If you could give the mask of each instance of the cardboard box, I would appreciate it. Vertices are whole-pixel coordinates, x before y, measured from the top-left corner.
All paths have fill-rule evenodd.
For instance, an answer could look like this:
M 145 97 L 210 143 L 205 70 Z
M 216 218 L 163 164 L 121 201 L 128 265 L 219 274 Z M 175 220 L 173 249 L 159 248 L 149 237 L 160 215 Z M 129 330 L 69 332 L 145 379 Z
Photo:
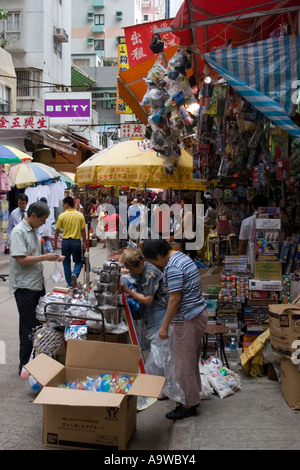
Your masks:
M 271 262 L 266 261 L 263 261 L 259 262 L 254 262 L 254 279 L 265 281 L 271 280 L 276 280 L 280 281 L 281 280 L 282 272 L 282 263 L 274 261 L 269 261 Z
M 300 339 L 300 305 L 294 304 L 276 304 L 278 305 L 271 304 L 269 307 L 269 315 L 270 339 L 271 345 L 274 351 L 285 357 L 290 358 L 294 351 L 293 342 Z
M 282 358 L 281 363 L 281 387 L 282 393 L 287 403 L 291 408 L 296 410 L 300 410 L 300 373 L 298 364 L 294 364 L 291 360 L 286 358 Z
M 255 225 L 256 229 L 273 230 L 280 230 L 281 228 L 281 219 L 258 218 L 257 218 L 255 220 Z
M 77 340 L 69 340 L 67 344 L 66 361 L 64 366 L 47 355 L 41 354 L 27 364 L 26 369 L 43 387 L 34 403 L 43 405 L 43 442 L 46 446 L 83 449 L 113 449 L 125 450 L 129 440 L 136 428 L 137 402 L 137 396 L 158 397 L 165 382 L 165 378 L 156 376 L 138 373 L 138 367 L 140 356 L 140 348 L 134 345 Z M 110 373 L 119 372 L 128 374 L 135 377 L 134 383 L 127 394 L 123 394 L 59 388 L 58 385 L 76 379 L 83 379 L 89 376 L 98 376 L 102 373 Z
M 271 281 L 269 280 L 265 281 L 253 279 L 249 279 L 249 290 L 273 291 L 281 291 L 282 289 L 282 284 L 281 280 L 277 281 Z

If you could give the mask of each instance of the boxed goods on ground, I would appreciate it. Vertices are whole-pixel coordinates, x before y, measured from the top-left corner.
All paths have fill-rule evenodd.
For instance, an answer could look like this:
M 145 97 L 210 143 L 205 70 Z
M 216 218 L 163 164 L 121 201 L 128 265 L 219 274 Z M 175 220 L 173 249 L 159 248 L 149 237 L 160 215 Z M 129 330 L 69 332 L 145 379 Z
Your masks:
M 84 449 L 104 449 L 125 450 L 129 441 L 136 427 L 137 403 L 137 396 L 158 397 L 165 382 L 165 378 L 156 376 L 138 373 L 138 367 L 140 356 L 140 347 L 128 344 L 108 343 L 93 341 L 69 340 L 67 346 L 65 366 L 50 357 L 40 354 L 26 365 L 27 370 L 43 387 L 34 402 L 43 405 L 43 439 L 44 445 L 58 447 Z M 94 387 L 90 389 L 86 381 L 90 379 L 95 382 L 101 375 L 108 376 L 126 376 L 126 381 L 130 382 L 130 386 L 126 389 L 121 386 L 121 390 L 110 393 Z
M 269 316 L 270 338 L 272 349 L 284 357 L 291 358 L 294 351 L 293 345 L 294 341 L 300 340 L 300 305 L 294 304 L 269 304 Z
M 282 393 L 287 403 L 291 408 L 296 410 L 300 410 L 300 375 L 299 364 L 295 364 L 290 360 L 292 359 L 282 358 L 281 363 L 281 387 Z

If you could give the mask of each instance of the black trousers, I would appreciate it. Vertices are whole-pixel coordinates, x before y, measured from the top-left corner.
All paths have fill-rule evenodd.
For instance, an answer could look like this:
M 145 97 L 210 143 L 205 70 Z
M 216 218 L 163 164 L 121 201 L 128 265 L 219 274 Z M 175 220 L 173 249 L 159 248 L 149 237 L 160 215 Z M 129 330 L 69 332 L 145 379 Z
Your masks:
M 19 356 L 20 363 L 19 372 L 21 372 L 22 366 L 28 363 L 33 348 L 32 341 L 30 337 L 34 328 L 40 324 L 36 317 L 36 310 L 40 297 L 45 295 L 45 289 L 38 291 L 33 291 L 29 289 L 19 288 L 14 293 L 15 298 L 19 314 L 19 339 L 20 343 Z

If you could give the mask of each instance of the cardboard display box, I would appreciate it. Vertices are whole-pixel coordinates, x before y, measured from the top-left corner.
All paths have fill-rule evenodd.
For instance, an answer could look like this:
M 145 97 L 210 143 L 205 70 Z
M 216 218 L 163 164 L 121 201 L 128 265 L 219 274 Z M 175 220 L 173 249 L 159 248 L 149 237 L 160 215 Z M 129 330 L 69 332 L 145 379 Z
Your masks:
M 300 410 L 300 372 L 298 364 L 294 364 L 291 360 L 286 358 L 282 358 L 281 363 L 281 387 L 282 393 L 287 403 L 291 408 L 296 410 Z
M 165 382 L 165 378 L 156 376 L 138 373 L 138 365 L 140 357 L 140 348 L 134 345 L 92 341 L 68 340 L 65 366 L 42 353 L 27 364 L 26 369 L 43 387 L 34 402 L 43 405 L 43 445 L 63 448 L 125 450 L 129 441 L 136 427 L 137 403 L 137 396 L 158 397 Z M 112 372 L 120 372 L 136 377 L 127 395 L 123 394 L 61 388 L 57 385 L 70 381 Z
M 294 351 L 293 342 L 300 339 L 300 305 L 294 304 L 269 304 L 269 325 L 271 334 L 270 337 L 271 346 L 276 352 L 285 357 L 290 358 Z
M 281 291 L 282 289 L 282 284 L 281 280 L 277 281 L 273 280 L 265 281 L 253 279 L 249 279 L 249 290 L 268 291 Z
M 271 281 L 276 280 L 281 281 L 282 275 L 282 263 L 274 261 L 262 261 L 258 262 L 254 262 L 254 279 L 265 281 Z

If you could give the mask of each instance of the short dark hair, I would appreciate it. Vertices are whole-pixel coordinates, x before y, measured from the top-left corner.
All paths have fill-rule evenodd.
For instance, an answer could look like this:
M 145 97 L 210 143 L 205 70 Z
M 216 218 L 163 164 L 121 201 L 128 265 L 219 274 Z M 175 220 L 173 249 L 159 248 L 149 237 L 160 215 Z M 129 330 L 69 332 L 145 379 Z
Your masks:
M 267 207 L 269 206 L 269 202 L 267 198 L 263 195 L 256 195 L 252 200 L 251 205 L 256 209 L 259 207 Z
M 33 203 L 32 203 L 29 207 L 27 211 L 27 216 L 29 217 L 33 214 L 37 214 L 35 215 L 39 218 L 45 215 L 49 215 L 50 213 L 50 209 L 48 205 L 44 202 L 42 201 L 38 201 Z
M 17 200 L 23 201 L 27 201 L 25 202 L 28 203 L 28 196 L 24 193 L 20 193 L 17 198 Z
M 141 249 L 143 254 L 143 256 L 147 259 L 157 260 L 156 255 L 158 254 L 162 256 L 166 256 L 171 249 L 172 249 L 170 244 L 164 239 L 148 239 L 143 242 Z
M 63 199 L 63 203 L 69 205 L 70 207 L 74 207 L 74 200 L 71 196 L 67 196 Z

